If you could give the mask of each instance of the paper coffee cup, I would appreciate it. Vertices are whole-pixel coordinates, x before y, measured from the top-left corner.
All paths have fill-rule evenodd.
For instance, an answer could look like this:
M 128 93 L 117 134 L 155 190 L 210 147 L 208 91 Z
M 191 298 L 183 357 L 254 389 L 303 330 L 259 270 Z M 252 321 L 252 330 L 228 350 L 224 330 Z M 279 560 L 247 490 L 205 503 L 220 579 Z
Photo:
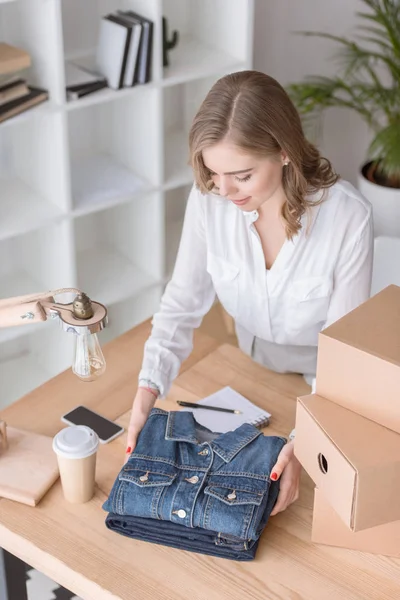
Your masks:
M 96 455 L 99 442 L 97 434 L 89 427 L 81 425 L 65 427 L 53 438 L 53 449 L 57 456 L 61 482 L 64 496 L 66 500 L 72 503 L 83 503 L 88 501 L 93 497 L 94 491 L 96 460 Z

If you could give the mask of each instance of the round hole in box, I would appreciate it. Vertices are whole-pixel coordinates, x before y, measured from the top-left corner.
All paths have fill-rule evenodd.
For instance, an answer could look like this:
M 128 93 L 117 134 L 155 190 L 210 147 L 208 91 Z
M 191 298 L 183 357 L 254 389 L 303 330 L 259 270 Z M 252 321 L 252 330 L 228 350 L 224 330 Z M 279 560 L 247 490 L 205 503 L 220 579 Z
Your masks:
M 318 464 L 321 471 L 325 474 L 327 473 L 328 469 L 328 465 L 327 461 L 325 457 L 322 453 L 319 453 L 318 456 Z

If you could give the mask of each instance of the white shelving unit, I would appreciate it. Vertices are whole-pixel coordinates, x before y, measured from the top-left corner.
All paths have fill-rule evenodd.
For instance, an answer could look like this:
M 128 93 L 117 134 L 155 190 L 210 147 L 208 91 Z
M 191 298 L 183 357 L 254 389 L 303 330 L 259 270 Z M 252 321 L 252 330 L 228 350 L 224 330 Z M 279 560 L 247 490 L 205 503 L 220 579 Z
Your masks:
M 50 0 L 0 0 L 0 40 L 23 47 L 32 54 L 32 67 L 28 73 L 29 82 L 49 90 L 49 101 L 0 125 L 0 297 L 4 298 L 62 287 L 78 287 L 94 299 L 107 304 L 110 326 L 98 335 L 101 343 L 109 341 L 152 315 L 157 309 L 166 282 L 171 275 L 180 237 L 187 197 L 192 181 L 187 142 L 191 121 L 203 98 L 216 79 L 229 72 L 251 68 L 253 40 L 253 0 Z M 65 60 L 89 60 L 95 51 L 101 16 L 119 9 L 131 9 L 154 21 L 154 34 L 151 83 L 117 91 L 106 89 L 76 101 L 66 102 L 65 93 Z M 0 409 L 71 365 L 73 340 L 52 322 L 0 329 Z M 168 35 L 176 28 L 180 36 L 178 46 L 169 52 L 170 67 L 162 68 L 162 16 L 168 17 Z

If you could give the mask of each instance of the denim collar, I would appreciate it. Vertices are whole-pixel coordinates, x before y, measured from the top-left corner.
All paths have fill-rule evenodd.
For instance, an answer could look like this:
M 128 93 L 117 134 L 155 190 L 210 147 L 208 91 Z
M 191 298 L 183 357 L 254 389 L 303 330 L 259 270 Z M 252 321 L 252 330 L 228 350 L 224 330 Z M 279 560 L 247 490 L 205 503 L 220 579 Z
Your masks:
M 225 462 L 230 462 L 239 451 L 263 433 L 250 424 L 245 423 L 238 427 L 236 430 L 221 434 L 209 443 L 211 447 Z M 168 415 L 165 433 L 165 439 L 172 441 L 181 441 L 196 444 L 200 444 L 196 434 L 196 428 L 209 431 L 196 422 L 193 413 L 188 411 L 169 411 Z

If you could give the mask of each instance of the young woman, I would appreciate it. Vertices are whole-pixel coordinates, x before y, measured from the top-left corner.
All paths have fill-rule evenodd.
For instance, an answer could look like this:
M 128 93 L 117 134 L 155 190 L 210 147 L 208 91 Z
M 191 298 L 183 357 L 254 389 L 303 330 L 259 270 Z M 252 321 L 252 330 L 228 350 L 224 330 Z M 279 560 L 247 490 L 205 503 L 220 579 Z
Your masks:
M 145 346 L 144 356 L 128 434 L 127 458 L 132 450 L 157 396 L 165 397 L 183 361 L 191 353 L 193 329 L 198 327 L 217 296 L 225 309 L 234 319 L 240 348 L 258 362 L 275 371 L 301 373 L 311 385 L 316 371 L 318 334 L 321 330 L 366 300 L 370 292 L 373 246 L 371 205 L 347 182 L 339 179 L 331 165 L 304 136 L 298 113 L 283 88 L 271 77 L 257 71 L 243 71 L 228 75 L 217 81 L 206 97 L 193 121 L 189 139 L 191 162 L 194 172 L 195 183 L 189 196 L 180 246 L 173 275 L 163 296 L 159 312 L 154 316 L 152 333 Z M 301 468 L 293 453 L 292 439 L 283 449 L 271 475 L 274 480 L 280 478 L 280 493 L 272 515 L 283 510 L 297 498 Z

